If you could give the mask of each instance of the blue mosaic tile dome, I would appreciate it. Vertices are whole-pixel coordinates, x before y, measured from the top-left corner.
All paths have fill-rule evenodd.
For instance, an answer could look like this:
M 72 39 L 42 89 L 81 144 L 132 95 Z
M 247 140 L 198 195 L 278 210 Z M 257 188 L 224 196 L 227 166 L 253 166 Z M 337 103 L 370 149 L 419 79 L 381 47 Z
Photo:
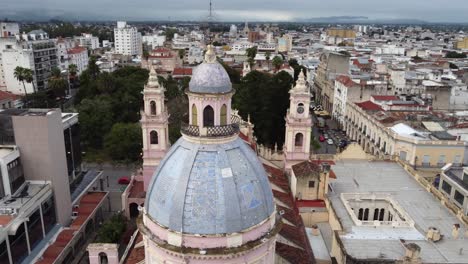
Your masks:
M 189 91 L 196 93 L 209 93 L 213 94 L 222 93 L 229 93 L 232 89 L 232 85 L 229 76 L 224 68 L 220 63 L 216 62 L 209 63 L 205 62 L 195 68 L 192 75 L 191 79 L 189 83 Z
M 145 205 L 147 214 L 157 223 L 174 231 L 192 234 L 227 234 L 242 231 L 260 223 L 269 217 L 275 210 L 272 192 L 265 170 L 253 150 L 239 138 L 227 143 L 217 144 L 194 144 L 181 137 L 171 148 L 157 169 L 148 188 Z

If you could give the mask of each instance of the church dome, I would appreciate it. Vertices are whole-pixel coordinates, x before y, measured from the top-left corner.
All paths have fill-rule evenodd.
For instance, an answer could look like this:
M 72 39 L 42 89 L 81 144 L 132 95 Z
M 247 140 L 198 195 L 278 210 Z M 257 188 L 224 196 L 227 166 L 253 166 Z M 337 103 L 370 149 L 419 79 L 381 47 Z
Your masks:
M 161 162 L 156 171 L 148 188 L 145 205 L 147 214 L 153 221 L 171 230 L 188 234 L 200 234 L 204 235 L 227 234 L 243 231 L 260 223 L 268 218 L 275 211 L 272 193 L 265 170 L 252 149 L 239 138 L 233 140 L 229 142 L 216 144 L 195 144 L 182 137 L 176 143 Z
M 212 94 L 227 93 L 232 90 L 232 85 L 228 74 L 222 65 L 216 61 L 216 55 L 211 45 L 209 45 L 207 51 L 205 55 L 205 61 L 194 69 L 191 79 L 189 83 L 189 91 L 195 93 L 207 93 Z

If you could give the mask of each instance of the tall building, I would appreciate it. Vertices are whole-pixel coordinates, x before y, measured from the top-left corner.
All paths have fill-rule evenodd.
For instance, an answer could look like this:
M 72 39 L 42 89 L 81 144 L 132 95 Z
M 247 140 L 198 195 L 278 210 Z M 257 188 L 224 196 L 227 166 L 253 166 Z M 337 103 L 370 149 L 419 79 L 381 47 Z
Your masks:
M 149 184 L 150 180 L 161 160 L 164 156 L 170 145 L 169 139 L 168 122 L 168 116 L 167 109 L 165 105 L 164 88 L 159 83 L 157 74 L 153 66 L 151 69 L 149 79 L 143 90 L 144 104 L 144 109 L 141 113 L 141 124 L 143 136 L 143 166 L 144 188 L 146 190 Z
M 287 112 L 286 119 L 286 130 L 284 152 L 286 170 L 290 170 L 291 166 L 301 161 L 308 160 L 310 153 L 311 134 L 312 126 L 312 120 L 309 109 L 310 101 L 310 91 L 305 79 L 303 72 L 301 71 L 295 86 L 290 91 L 290 106 Z
M 286 34 L 281 37 L 278 38 L 278 47 L 277 45 L 278 52 L 290 52 L 292 49 L 292 36 L 288 34 Z
M 114 30 L 114 39 L 115 53 L 124 55 L 137 56 L 142 56 L 142 38 L 141 33 L 139 33 L 136 27 L 132 27 L 128 25 L 125 21 L 118 21 L 117 26 Z
M 0 38 L 14 37 L 19 34 L 19 25 L 18 23 L 6 22 L 0 22 Z
M 229 37 L 234 38 L 238 37 L 237 36 L 237 26 L 233 24 L 230 26 Z
M 189 123 L 182 126 L 182 137 L 175 143 L 161 162 L 150 183 L 142 216 L 143 220 L 139 225 L 145 247 L 145 263 L 179 262 L 183 260 L 192 263 L 274 263 L 276 237 L 280 227 L 267 175 L 260 161 L 253 150 L 238 137 L 239 126 L 228 118 L 231 114 L 231 98 L 234 92 L 228 74 L 217 61 L 213 48 L 209 45 L 204 62 L 195 69 L 187 92 L 189 99 Z

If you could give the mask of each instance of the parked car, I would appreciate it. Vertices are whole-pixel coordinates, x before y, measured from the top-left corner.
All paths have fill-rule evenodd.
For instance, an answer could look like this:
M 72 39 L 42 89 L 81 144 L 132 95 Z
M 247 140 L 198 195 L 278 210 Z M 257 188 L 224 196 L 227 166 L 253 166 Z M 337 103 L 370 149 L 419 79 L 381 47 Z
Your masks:
M 320 142 L 324 142 L 326 140 L 324 136 L 322 135 L 320 135 L 319 140 Z
M 130 183 L 130 181 L 129 177 L 120 177 L 118 180 L 118 184 L 126 185 Z
M 328 139 L 327 142 L 328 145 L 333 145 L 334 143 L 332 139 Z
M 329 139 L 329 135 L 325 133 L 324 135 L 323 133 L 323 137 L 326 139 Z

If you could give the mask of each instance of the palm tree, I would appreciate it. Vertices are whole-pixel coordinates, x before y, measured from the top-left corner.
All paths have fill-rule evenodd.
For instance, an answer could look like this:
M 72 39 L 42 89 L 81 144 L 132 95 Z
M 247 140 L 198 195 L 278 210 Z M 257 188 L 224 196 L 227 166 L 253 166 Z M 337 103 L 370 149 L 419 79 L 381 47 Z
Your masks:
M 75 78 L 78 71 L 77 65 L 75 64 L 71 64 L 68 66 L 68 70 L 70 74 L 70 76 L 74 78 L 74 76 Z
M 22 67 L 18 66 L 17 66 L 14 71 L 14 77 L 20 82 L 22 82 L 25 94 L 26 96 L 27 94 L 27 93 L 24 81 L 25 81 L 25 71 L 26 69 Z
M 55 67 L 51 69 L 51 74 L 48 80 L 48 88 L 54 91 L 55 96 L 57 97 L 61 97 L 65 95 L 66 87 L 67 89 L 68 84 L 67 80 L 64 79 L 59 68 Z
M 277 56 L 275 56 L 272 61 L 273 66 L 277 69 L 275 70 L 279 70 L 279 69 L 283 63 L 283 59 L 281 57 Z
M 33 92 L 36 92 L 36 90 L 34 82 L 33 71 L 30 69 L 24 69 L 24 80 L 28 83 L 32 84 L 33 88 Z

